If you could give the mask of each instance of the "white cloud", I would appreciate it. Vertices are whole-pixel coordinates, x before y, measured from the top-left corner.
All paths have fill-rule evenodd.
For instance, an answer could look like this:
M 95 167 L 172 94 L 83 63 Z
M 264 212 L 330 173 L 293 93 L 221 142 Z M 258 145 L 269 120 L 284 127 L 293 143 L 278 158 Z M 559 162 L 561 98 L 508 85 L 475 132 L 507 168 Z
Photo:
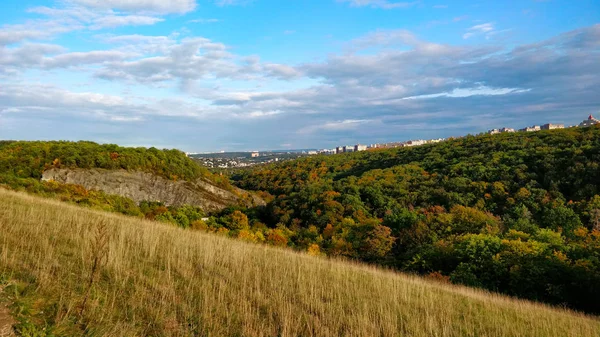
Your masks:
M 449 47 L 439 44 L 427 42 L 419 39 L 415 34 L 407 30 L 398 29 L 400 30 L 380 30 L 369 33 L 361 37 L 352 40 L 347 44 L 347 48 L 351 51 L 356 51 L 366 49 L 373 47 L 411 47 L 415 49 L 422 50 L 436 51 L 441 52 Z
M 42 44 L 26 43 L 14 48 L 4 47 L 6 48 L 0 48 L 0 74 L 4 73 L 16 75 L 19 72 L 25 69 L 39 67 L 43 64 L 45 55 L 64 52 L 64 48 L 60 46 L 51 44 Z
M 221 98 L 212 96 L 213 103 L 228 107 L 237 106 L 249 111 L 258 106 L 264 111 L 281 110 L 287 122 L 297 126 L 295 134 L 304 136 L 310 134 L 324 142 L 330 138 L 340 140 L 341 135 L 374 138 L 380 132 L 390 138 L 394 131 L 437 130 L 480 130 L 509 121 L 519 126 L 523 119 L 522 111 L 532 111 L 529 118 L 561 122 L 561 119 L 552 119 L 548 114 L 563 110 L 563 116 L 570 116 L 575 111 L 599 107 L 600 103 L 595 97 L 595 87 L 600 85 L 598 77 L 591 75 L 600 69 L 600 60 L 592 56 L 600 47 L 598 29 L 594 26 L 568 33 L 541 43 L 523 46 L 508 51 L 496 46 L 476 47 L 438 45 L 419 40 L 407 32 L 378 32 L 353 40 L 360 45 L 401 45 L 400 50 L 387 50 L 371 54 L 345 54 L 330 56 L 326 61 L 301 65 L 297 69 L 321 83 L 308 88 L 282 92 L 220 93 Z M 540 100 L 549 102 L 545 107 L 552 107 L 551 111 L 530 110 L 526 107 L 537 106 Z M 434 126 L 422 121 L 433 118 L 439 121 L 451 119 L 453 123 L 444 123 Z M 482 111 L 487 111 L 488 118 L 478 118 Z M 412 48 L 407 50 L 405 42 L 412 43 Z M 568 88 L 577 88 L 575 93 Z
M 18 108 L 22 111 L 35 107 L 39 110 L 52 111 L 58 111 L 62 110 L 65 114 L 86 114 L 85 111 L 110 111 L 116 107 L 120 107 L 125 110 L 132 107 L 122 97 L 89 92 L 78 93 L 72 92 L 47 85 L 3 85 L 0 89 L 0 107 L 9 104 L 14 108 Z
M 45 57 L 42 62 L 42 68 L 62 68 L 73 67 L 81 65 L 98 64 L 123 60 L 131 57 L 135 55 L 119 51 L 113 50 L 105 50 L 101 51 L 81 52 L 64 53 L 51 57 Z
M 70 19 L 68 20 L 27 20 L 24 24 L 4 25 L 0 27 L 0 46 L 12 44 L 30 40 L 48 39 L 58 34 L 64 33 L 75 30 L 81 29 L 85 26 L 76 20 Z
M 210 78 L 248 80 L 255 80 L 266 77 L 275 78 L 286 80 L 300 77 L 301 73 L 298 69 L 284 64 L 268 63 L 262 63 L 258 57 L 244 57 L 230 53 L 228 46 L 205 38 L 187 38 L 180 41 L 165 37 L 145 37 L 137 35 L 121 37 L 112 37 L 106 38 L 110 41 L 126 44 L 134 43 L 124 50 L 135 51 L 137 47 L 140 50 L 152 50 L 158 54 L 150 56 L 146 55 L 132 60 L 124 60 L 105 64 L 103 68 L 98 70 L 96 76 L 110 80 L 123 80 L 144 83 L 160 82 L 177 80 L 184 81 L 191 81 Z
M 139 122 L 144 120 L 143 117 L 139 116 L 106 116 L 107 119 L 111 121 L 120 122 Z M 98 116 L 102 116 L 105 114 L 98 114 Z
M 480 35 L 485 35 L 487 39 L 487 37 L 491 36 L 489 35 L 495 30 L 494 23 L 490 22 L 486 23 L 477 25 L 470 27 L 464 35 L 463 34 L 463 39 L 468 39 L 475 36 Z
M 45 69 L 66 68 L 113 62 L 135 57 L 137 54 L 114 50 L 105 50 L 85 52 L 65 52 L 64 48 L 60 46 L 51 44 L 30 43 L 26 43 L 15 47 L 7 47 L 0 50 L 0 74 L 3 72 L 9 72 L 15 74 L 21 71 L 29 69 Z
M 236 114 L 237 117 L 246 118 L 263 118 L 265 117 L 278 115 L 282 113 L 282 111 L 280 110 L 263 111 L 257 110 L 259 111 L 253 111 L 249 113 Z
M 15 24 L 14 26 L 5 26 L 2 28 L 0 28 L 0 46 L 20 42 L 24 40 L 33 39 L 37 39 L 47 37 L 52 34 L 50 32 L 46 32 L 39 30 L 24 30 L 18 29 Z
M 152 25 L 165 20 L 154 14 L 133 14 L 118 12 L 111 9 L 106 9 L 88 8 L 78 5 L 69 5 L 71 6 L 53 7 L 47 7 L 41 6 L 28 9 L 28 12 L 45 16 L 45 18 L 29 20 L 22 24 L 6 25 L 0 26 L 0 46 L 14 44 L 26 41 L 35 41 L 51 39 L 61 34 L 79 30 L 96 30 L 126 26 Z
M 219 19 L 211 18 L 198 18 L 200 19 L 195 19 L 187 21 L 189 23 L 199 23 L 201 24 L 216 23 L 221 21 Z
M 96 30 L 107 28 L 113 28 L 123 26 L 133 26 L 148 25 L 152 25 L 156 23 L 164 21 L 164 19 L 155 17 L 148 16 L 132 15 L 112 15 L 108 16 L 105 16 L 95 19 L 89 29 Z
M 524 93 L 530 91 L 530 89 L 510 88 L 492 88 L 485 86 L 478 86 L 480 87 L 466 88 L 456 88 L 448 92 L 415 96 L 406 97 L 402 99 L 428 99 L 441 97 L 462 98 L 474 96 L 486 96 L 503 95 L 519 93 Z
M 143 83 L 152 83 L 178 81 L 183 85 L 187 81 L 203 79 L 222 79 L 255 80 L 270 78 L 285 80 L 300 78 L 303 74 L 299 69 L 288 65 L 261 61 L 257 56 L 245 57 L 231 53 L 228 46 L 202 37 L 177 39 L 176 35 L 162 36 L 125 35 L 121 36 L 107 35 L 97 35 L 96 38 L 106 43 L 115 45 L 116 49 L 79 52 L 67 52 L 59 46 L 35 43 L 0 49 L 0 65 L 4 66 L 1 72 L 6 74 L 31 69 L 71 68 L 88 65 L 95 65 L 94 71 L 96 76 L 104 79 Z
M 114 9 L 132 12 L 144 12 L 164 14 L 173 13 L 186 13 L 195 9 L 196 5 L 195 0 L 125 0 L 67 0 L 74 4 L 82 5 L 90 8 L 107 9 Z
M 251 109 L 235 106 L 217 106 L 209 104 L 199 104 L 192 99 L 176 98 L 155 99 L 150 97 L 134 98 L 115 95 L 109 95 L 90 92 L 76 92 L 49 85 L 29 84 L 31 85 L 8 84 L 0 87 L 0 111 L 5 114 L 12 113 L 36 113 L 68 115 L 81 119 L 98 119 L 117 122 L 129 122 L 142 121 L 147 119 L 168 117 L 187 118 L 197 120 L 218 119 L 226 121 L 242 119 L 255 120 L 274 117 L 284 112 L 280 110 L 261 109 L 259 104 L 254 105 Z
M 133 35 L 97 35 L 96 38 L 108 44 L 116 45 L 118 50 L 129 53 L 144 55 L 149 56 L 147 55 L 167 54 L 178 42 L 174 35 L 168 36 L 150 36 L 135 34 Z
M 305 127 L 297 131 L 298 134 L 310 134 L 315 133 L 321 131 L 346 131 L 356 129 L 360 127 L 364 124 L 372 122 L 372 120 L 366 119 L 360 119 L 362 120 L 354 119 L 346 119 L 348 120 L 332 121 L 326 122 Z
M 268 75 L 277 78 L 284 79 L 288 79 L 300 77 L 302 75 L 300 71 L 293 67 L 287 65 L 281 64 L 266 63 L 262 65 L 262 70 Z
M 300 147 L 309 144 L 331 145 L 372 140 L 409 139 L 414 134 L 426 134 L 435 130 L 435 137 L 483 130 L 493 127 L 525 124 L 537 121 L 560 122 L 582 112 L 600 108 L 597 91 L 600 86 L 600 59 L 595 57 L 600 50 L 600 24 L 568 32 L 546 41 L 516 47 L 490 44 L 482 46 L 438 44 L 423 40 L 411 32 L 400 30 L 377 31 L 347 42 L 348 48 L 321 60 L 294 66 L 263 61 L 257 56 L 236 55 L 230 46 L 205 38 L 180 38 L 175 34 L 167 36 L 123 35 L 97 35 L 99 41 L 110 45 L 111 50 L 71 52 L 58 45 L 28 43 L 0 48 L 0 71 L 4 71 L 8 80 L 0 82 L 0 108 L 3 124 L 8 117 L 21 135 L 34 135 L 50 128 L 39 123 L 55 117 L 54 123 L 69 123 L 73 120 L 95 126 L 95 120 L 111 125 L 101 131 L 112 135 L 111 141 L 121 141 L 133 133 L 171 143 L 180 140 L 198 145 L 206 138 L 214 139 L 215 147 L 225 142 L 252 145 L 290 143 Z M 122 85 L 140 95 L 133 98 L 126 95 L 103 95 L 101 87 L 90 87 L 79 93 L 23 81 L 17 74 L 26 69 L 53 69 L 64 67 L 116 81 L 110 92 Z M 483 34 L 495 32 L 479 24 L 473 31 Z M 170 87 L 163 91 L 153 91 L 157 85 Z M 57 74 L 44 75 L 42 70 L 41 81 Z M 118 127 L 145 125 L 125 130 Z M 486 118 L 478 118 L 484 111 Z
M 405 8 L 411 7 L 419 3 L 419 1 L 409 2 L 402 2 L 387 0 L 337 0 L 338 2 L 349 3 L 353 7 L 363 7 L 368 6 L 374 8 L 388 9 Z
M 214 3 L 218 6 L 229 6 L 246 5 L 251 3 L 255 0 L 214 0 Z

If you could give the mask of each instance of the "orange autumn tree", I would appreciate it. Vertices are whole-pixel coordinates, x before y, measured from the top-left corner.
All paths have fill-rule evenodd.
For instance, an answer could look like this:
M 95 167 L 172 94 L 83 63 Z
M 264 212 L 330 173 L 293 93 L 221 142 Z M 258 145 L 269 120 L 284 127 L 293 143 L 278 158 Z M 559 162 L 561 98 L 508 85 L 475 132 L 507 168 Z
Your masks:
M 249 229 L 249 223 L 247 215 L 242 212 L 238 210 L 236 210 L 228 217 L 229 229 L 234 230 L 242 230 Z

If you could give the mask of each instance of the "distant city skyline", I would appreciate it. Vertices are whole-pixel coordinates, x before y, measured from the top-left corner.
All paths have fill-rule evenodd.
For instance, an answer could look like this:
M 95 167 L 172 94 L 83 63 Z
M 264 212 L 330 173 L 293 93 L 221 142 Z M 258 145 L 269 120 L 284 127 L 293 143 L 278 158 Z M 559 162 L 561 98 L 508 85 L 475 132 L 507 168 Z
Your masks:
M 358 143 L 353 145 L 339 145 L 334 148 L 321 147 L 290 149 L 286 150 L 296 152 L 302 151 L 307 152 L 309 154 L 320 154 L 324 153 L 333 154 L 339 154 L 349 152 L 355 152 L 364 151 L 375 148 L 386 148 L 407 147 L 418 146 L 447 140 L 450 138 L 461 138 L 470 135 L 489 134 L 493 135 L 503 133 L 530 132 L 578 127 L 588 127 L 600 124 L 600 120 L 596 119 L 591 113 L 587 118 L 580 122 L 572 125 L 567 125 L 560 123 L 546 123 L 530 125 L 523 128 L 516 129 L 511 127 L 506 127 L 496 128 L 485 131 L 474 133 L 470 133 L 462 135 L 456 135 L 445 138 L 394 140 L 388 140 L 384 142 L 365 144 Z M 244 153 L 256 153 L 257 155 L 261 153 L 285 152 L 286 149 L 261 149 L 263 150 L 238 151 Z M 204 154 L 210 154 L 223 153 L 227 151 L 217 151 L 213 152 L 204 152 Z M 198 152 L 185 153 L 190 155 L 203 154 Z M 234 153 L 237 151 L 227 152 Z
M 519 129 L 542 122 L 575 125 L 590 114 L 600 115 L 600 4 L 598 0 L 417 1 L 375 0 L 127 0 L 5 0 L 0 3 L 0 139 L 31 140 L 86 140 L 130 146 L 176 148 L 189 152 L 247 151 L 271 149 L 334 148 L 341 145 L 382 143 L 399 140 L 447 138 L 505 127 Z

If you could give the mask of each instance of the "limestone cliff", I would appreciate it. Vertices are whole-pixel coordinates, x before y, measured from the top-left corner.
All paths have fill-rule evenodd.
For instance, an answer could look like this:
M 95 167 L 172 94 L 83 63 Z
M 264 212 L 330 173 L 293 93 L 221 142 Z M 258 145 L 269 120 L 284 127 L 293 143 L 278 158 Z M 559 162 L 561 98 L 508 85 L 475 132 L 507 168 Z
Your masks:
M 264 205 L 264 201 L 257 196 L 235 187 L 229 190 L 217 186 L 202 178 L 192 182 L 186 181 L 173 181 L 150 173 L 135 171 L 95 169 L 63 169 L 51 168 L 43 173 L 42 181 L 55 181 L 60 183 L 81 185 L 89 190 L 99 190 L 109 194 L 114 194 L 130 198 L 136 202 L 147 201 L 159 201 L 169 206 L 191 205 L 199 207 L 207 211 L 216 211 L 232 205 L 244 204 L 248 206 Z

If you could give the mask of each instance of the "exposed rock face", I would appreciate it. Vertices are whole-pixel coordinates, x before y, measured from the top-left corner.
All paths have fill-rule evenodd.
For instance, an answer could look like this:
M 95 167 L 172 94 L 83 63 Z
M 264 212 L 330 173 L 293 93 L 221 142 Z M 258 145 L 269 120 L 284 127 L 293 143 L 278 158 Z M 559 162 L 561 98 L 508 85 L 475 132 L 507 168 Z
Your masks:
M 147 201 L 159 201 L 169 206 L 191 205 L 199 207 L 206 211 L 216 211 L 232 205 L 245 204 L 249 206 L 265 205 L 264 201 L 259 197 L 237 188 L 232 191 L 227 190 L 214 185 L 210 182 L 201 178 L 193 182 L 183 181 L 172 181 L 150 173 L 134 171 L 95 169 L 59 169 L 53 168 L 43 172 L 42 181 L 55 181 L 60 183 L 80 185 L 89 190 L 99 190 L 109 194 L 114 194 L 129 198 L 136 202 Z

